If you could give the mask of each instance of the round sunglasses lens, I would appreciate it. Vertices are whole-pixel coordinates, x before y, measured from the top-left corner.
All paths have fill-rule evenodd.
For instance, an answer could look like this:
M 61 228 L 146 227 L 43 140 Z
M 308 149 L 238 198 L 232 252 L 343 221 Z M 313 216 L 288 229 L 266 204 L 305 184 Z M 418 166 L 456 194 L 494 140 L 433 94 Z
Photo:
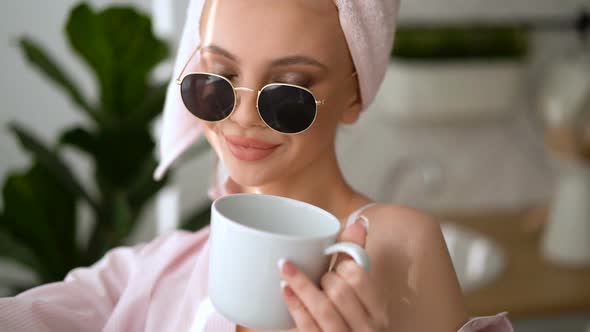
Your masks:
M 316 101 L 312 94 L 307 90 L 293 86 L 276 84 L 278 85 L 269 85 L 262 90 L 259 96 L 258 103 L 258 107 L 261 117 L 268 126 L 280 132 L 285 133 L 292 134 L 301 132 L 305 130 L 313 123 L 316 113 Z
M 181 95 L 183 102 L 188 110 L 199 119 L 207 121 L 219 121 L 224 119 L 229 116 L 233 109 L 235 100 L 234 90 L 228 81 L 218 76 L 207 74 L 196 73 L 185 76 L 181 84 Z

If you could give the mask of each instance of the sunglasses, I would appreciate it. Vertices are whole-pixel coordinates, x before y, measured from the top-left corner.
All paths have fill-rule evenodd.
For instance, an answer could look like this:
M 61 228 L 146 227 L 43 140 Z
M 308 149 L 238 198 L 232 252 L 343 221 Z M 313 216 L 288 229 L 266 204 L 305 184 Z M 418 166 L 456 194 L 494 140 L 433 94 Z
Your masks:
M 180 78 L 192 58 L 199 49 L 198 47 L 193 53 L 183 68 L 176 82 L 180 87 L 181 97 L 186 108 L 196 117 L 207 122 L 219 122 L 229 118 L 234 111 L 239 100 L 237 91 L 247 91 L 257 93 L 256 108 L 261 119 L 269 128 L 280 133 L 292 135 L 302 133 L 312 126 L 317 116 L 318 105 L 323 105 L 325 100 L 317 100 L 310 90 L 301 86 L 283 83 L 270 83 L 257 90 L 244 87 L 234 87 L 230 80 L 220 75 L 204 72 L 194 72 Z

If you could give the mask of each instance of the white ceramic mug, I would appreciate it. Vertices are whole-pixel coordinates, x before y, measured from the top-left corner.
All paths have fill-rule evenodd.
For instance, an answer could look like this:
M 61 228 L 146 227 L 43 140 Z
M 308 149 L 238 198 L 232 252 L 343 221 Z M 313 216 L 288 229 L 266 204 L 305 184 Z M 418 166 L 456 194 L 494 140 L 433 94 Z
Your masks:
M 331 254 L 342 252 L 348 254 L 365 269 L 369 270 L 369 259 L 363 248 L 354 243 L 344 242 L 335 243 L 341 228 L 339 220 L 327 211 L 306 203 L 283 197 L 258 194 L 236 194 L 222 197 L 213 202 L 211 220 L 209 271 L 208 289 L 210 298 L 216 310 L 229 320 L 252 329 L 275 330 L 289 329 L 295 327 L 281 293 L 280 278 L 277 262 L 282 257 L 292 262 L 318 285 L 322 276 L 329 268 Z

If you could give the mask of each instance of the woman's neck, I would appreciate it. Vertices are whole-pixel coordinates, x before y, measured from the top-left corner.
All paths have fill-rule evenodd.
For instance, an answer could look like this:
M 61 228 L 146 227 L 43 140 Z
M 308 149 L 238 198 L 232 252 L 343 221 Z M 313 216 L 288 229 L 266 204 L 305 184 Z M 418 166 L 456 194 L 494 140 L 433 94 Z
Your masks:
M 331 156 L 317 161 L 296 173 L 287 174 L 283 177 L 271 183 L 266 184 L 262 186 L 241 188 L 245 192 L 253 192 L 287 197 L 312 204 L 330 212 L 340 219 L 344 218 L 354 209 L 360 205 L 368 202 L 370 200 L 354 190 L 346 181 L 338 165 L 335 153 Z

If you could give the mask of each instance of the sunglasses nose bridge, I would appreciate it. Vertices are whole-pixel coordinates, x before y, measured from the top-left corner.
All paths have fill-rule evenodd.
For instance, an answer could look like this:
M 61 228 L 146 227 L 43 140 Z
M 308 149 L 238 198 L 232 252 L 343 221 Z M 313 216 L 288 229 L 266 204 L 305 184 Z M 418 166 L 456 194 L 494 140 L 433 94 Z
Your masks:
M 256 93 L 258 96 L 259 92 L 257 90 L 245 87 L 235 87 L 234 90 L 237 91 L 244 91 Z M 239 94 L 236 93 L 236 106 L 238 105 L 241 99 Z
M 256 90 L 250 88 L 244 87 L 235 87 L 235 90 L 242 91 L 257 92 Z

